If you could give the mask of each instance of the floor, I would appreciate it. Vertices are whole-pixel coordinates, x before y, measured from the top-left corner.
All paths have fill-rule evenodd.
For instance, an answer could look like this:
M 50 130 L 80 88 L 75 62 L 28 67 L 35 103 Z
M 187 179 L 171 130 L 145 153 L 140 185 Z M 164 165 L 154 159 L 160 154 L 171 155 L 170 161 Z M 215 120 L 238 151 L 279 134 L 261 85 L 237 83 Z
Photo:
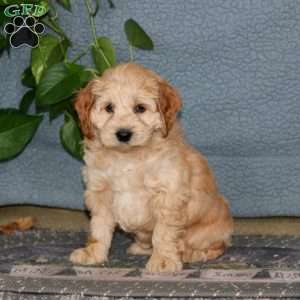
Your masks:
M 30 206 L 8 206 L 6 207 L 0 207 L 0 224 L 4 224 L 13 220 L 19 217 L 28 216 L 36 217 L 38 221 L 37 227 L 42 228 L 49 228 L 59 230 L 72 230 L 76 231 L 88 229 L 89 219 L 87 213 L 81 211 L 61 209 Z M 235 234 L 270 234 L 281 235 L 285 234 L 290 235 L 300 235 L 300 218 L 290 217 L 274 217 L 272 218 L 239 218 L 235 219 Z

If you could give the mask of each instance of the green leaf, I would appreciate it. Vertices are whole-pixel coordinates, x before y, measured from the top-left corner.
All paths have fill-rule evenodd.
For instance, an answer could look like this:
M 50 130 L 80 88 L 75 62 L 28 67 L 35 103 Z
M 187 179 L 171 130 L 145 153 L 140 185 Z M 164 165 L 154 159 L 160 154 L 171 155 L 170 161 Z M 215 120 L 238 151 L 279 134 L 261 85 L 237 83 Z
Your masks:
M 73 109 L 72 103 L 70 98 L 67 99 L 60 102 L 50 106 L 49 109 L 49 118 L 51 122 L 59 116 L 66 111 L 70 111 L 69 112 Z
M 23 85 L 27 87 L 34 88 L 36 86 L 35 79 L 33 76 L 32 72 L 30 67 L 29 67 L 25 69 L 21 76 L 21 80 Z
M 80 73 L 80 87 L 84 87 L 95 75 L 95 72 L 94 74 L 93 70 L 86 69 L 84 70 Z
M 85 70 L 83 66 L 72 63 L 61 63 L 54 65 L 48 69 L 40 82 L 37 87 L 36 96 L 37 104 L 41 106 L 44 105 L 52 105 L 61 101 L 69 97 L 81 87 L 89 80 L 90 80 L 92 75 L 89 71 Z
M 115 7 L 115 5 L 112 0 L 107 0 L 109 4 L 110 8 L 114 9 Z
M 77 70 L 77 67 L 73 67 L 74 65 L 63 63 L 59 63 L 49 68 L 42 79 L 37 88 L 36 96 L 38 105 L 51 105 L 57 103 L 73 94 L 75 90 L 80 87 L 80 78 L 79 74 L 81 70 Z
M 145 50 L 152 50 L 154 46 L 153 47 L 153 43 L 151 39 L 148 35 L 138 23 L 132 19 L 129 19 L 125 22 L 124 26 L 124 30 L 126 34 L 127 38 L 128 41 L 131 46 Z
M 57 3 L 63 7 L 64 8 L 70 11 L 71 11 L 71 5 L 70 0 L 57 0 Z
M 12 158 L 21 152 L 32 138 L 34 135 L 39 125 L 42 120 L 42 116 L 35 116 L 27 115 L 15 109 L 0 109 L 0 160 L 6 160 Z
M 57 63 L 62 61 L 65 57 L 66 51 L 69 45 L 66 40 L 61 41 L 57 38 L 51 35 L 45 35 L 40 38 L 39 47 L 32 49 L 31 56 L 31 69 L 37 83 L 38 83 L 46 70 L 51 66 Z
M 23 96 L 19 105 L 19 110 L 24 113 L 27 113 L 30 107 L 34 100 L 35 96 L 35 90 L 33 89 L 28 91 L 23 95 Z
M 6 50 L 6 51 L 9 56 L 10 52 L 10 47 L 9 38 L 7 35 L 6 37 L 0 34 L 0 58 L 5 50 Z M 1 28 L 0 30 L 1 32 Z
M 71 114 L 67 112 L 65 112 L 65 116 L 64 123 L 61 128 L 60 131 L 60 138 L 61 142 L 64 147 L 71 155 L 80 160 L 82 160 L 83 153 L 82 142 L 82 136 L 79 127 L 77 123 Z
M 0 34 L 0 50 L 1 50 L 5 48 L 7 44 L 6 41 L 6 37 L 4 35 Z
M 37 0 L 38 4 L 44 7 L 44 11 L 42 12 L 37 16 L 35 17 L 42 17 L 42 16 L 47 14 L 49 10 L 49 1 L 47 0 Z M 32 3 L 32 1 L 27 1 L 30 3 Z
M 100 0 L 94 0 L 94 5 L 95 3 L 94 10 L 93 8 L 90 12 L 89 10 L 90 17 L 91 15 L 94 19 L 95 18 L 99 10 L 100 6 Z
M 4 51 L 7 47 L 8 43 L 7 44 L 7 39 L 4 35 L 0 34 L 0 57 Z
M 10 20 L 6 15 L 5 17 L 4 11 L 5 7 L 1 7 L 0 5 L 0 26 L 4 26 L 4 24 L 5 24 Z
M 102 74 L 106 69 L 111 67 L 112 66 L 116 63 L 116 57 L 115 50 L 109 38 L 105 37 L 101 37 L 97 38 L 97 44 L 92 45 L 92 54 L 95 65 L 100 74 Z

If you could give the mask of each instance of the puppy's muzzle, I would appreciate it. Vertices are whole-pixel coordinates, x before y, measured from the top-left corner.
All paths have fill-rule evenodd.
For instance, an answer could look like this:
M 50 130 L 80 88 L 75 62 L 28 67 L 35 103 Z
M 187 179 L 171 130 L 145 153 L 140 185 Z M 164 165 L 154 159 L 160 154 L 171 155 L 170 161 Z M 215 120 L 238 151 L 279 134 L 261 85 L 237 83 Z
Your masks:
M 133 132 L 132 131 L 128 129 L 123 128 L 121 129 L 120 129 L 116 132 L 116 136 L 118 140 L 119 141 L 123 143 L 125 143 L 129 142 L 133 134 Z

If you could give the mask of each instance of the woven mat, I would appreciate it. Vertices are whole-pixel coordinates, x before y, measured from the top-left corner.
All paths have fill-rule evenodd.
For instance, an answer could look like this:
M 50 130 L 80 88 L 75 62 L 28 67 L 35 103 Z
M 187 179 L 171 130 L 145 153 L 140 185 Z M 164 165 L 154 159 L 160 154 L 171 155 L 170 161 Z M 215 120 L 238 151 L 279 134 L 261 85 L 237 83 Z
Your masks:
M 0 236 L 0 299 L 16 299 L 22 295 L 22 299 L 100 299 L 112 297 L 142 298 L 147 297 L 152 299 L 166 297 L 239 298 L 276 298 L 280 297 L 289 298 L 300 296 L 300 236 L 234 236 L 233 245 L 223 256 L 216 260 L 205 263 L 186 264 L 182 272 L 174 274 L 149 274 L 144 269 L 148 257 L 136 256 L 128 256 L 125 252 L 131 241 L 130 237 L 119 232 L 115 235 L 111 252 L 109 262 L 103 265 L 90 267 L 74 266 L 68 261 L 68 256 L 72 250 L 84 245 L 87 237 L 87 232 L 59 232 L 44 230 L 35 230 L 22 233 L 18 232 L 9 236 Z

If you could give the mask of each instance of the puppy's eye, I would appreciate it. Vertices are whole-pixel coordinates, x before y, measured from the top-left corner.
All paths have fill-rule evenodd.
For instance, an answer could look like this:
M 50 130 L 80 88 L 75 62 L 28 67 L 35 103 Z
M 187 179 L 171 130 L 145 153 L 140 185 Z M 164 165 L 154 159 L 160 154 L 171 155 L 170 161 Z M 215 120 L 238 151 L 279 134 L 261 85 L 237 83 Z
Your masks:
M 106 105 L 105 108 L 106 112 L 111 113 L 115 112 L 114 111 L 113 105 L 110 103 Z
M 140 104 L 136 105 L 134 108 L 134 112 L 137 113 L 144 113 L 146 111 L 146 107 L 144 105 Z

